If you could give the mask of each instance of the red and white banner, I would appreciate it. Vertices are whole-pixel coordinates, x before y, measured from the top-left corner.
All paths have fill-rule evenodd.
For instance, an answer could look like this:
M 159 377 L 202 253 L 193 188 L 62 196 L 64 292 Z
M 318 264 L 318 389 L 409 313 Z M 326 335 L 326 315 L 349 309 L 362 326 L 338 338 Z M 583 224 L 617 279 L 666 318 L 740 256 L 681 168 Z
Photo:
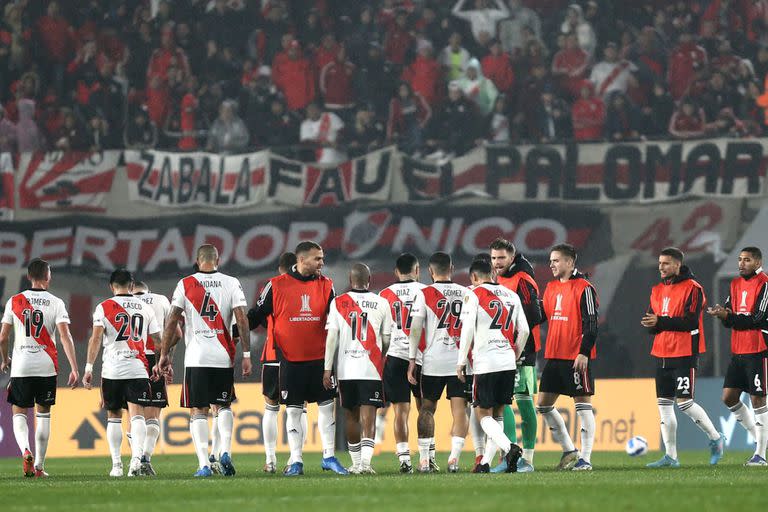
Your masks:
M 20 156 L 18 173 L 20 178 L 19 188 L 20 208 L 63 210 L 94 211 L 99 212 L 106 210 L 105 200 L 111 189 L 116 170 L 122 151 L 115 150 L 100 152 L 71 152 L 25 153 Z
M 14 212 L 15 198 L 14 200 L 15 191 L 13 159 L 11 153 L 0 153 L 0 221 L 6 221 L 13 220 Z

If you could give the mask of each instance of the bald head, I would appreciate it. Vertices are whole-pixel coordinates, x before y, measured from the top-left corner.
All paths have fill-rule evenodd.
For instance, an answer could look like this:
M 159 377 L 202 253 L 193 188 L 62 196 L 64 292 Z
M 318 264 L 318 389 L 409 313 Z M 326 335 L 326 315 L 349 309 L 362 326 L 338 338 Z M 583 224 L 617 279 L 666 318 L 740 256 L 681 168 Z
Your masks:
M 370 284 L 371 274 L 369 267 L 362 263 L 354 263 L 350 269 L 349 278 L 351 287 L 355 289 L 368 289 Z
M 200 271 L 209 272 L 217 269 L 219 258 L 219 254 L 217 248 L 211 244 L 203 244 L 197 249 L 196 258 L 196 262 L 198 265 Z

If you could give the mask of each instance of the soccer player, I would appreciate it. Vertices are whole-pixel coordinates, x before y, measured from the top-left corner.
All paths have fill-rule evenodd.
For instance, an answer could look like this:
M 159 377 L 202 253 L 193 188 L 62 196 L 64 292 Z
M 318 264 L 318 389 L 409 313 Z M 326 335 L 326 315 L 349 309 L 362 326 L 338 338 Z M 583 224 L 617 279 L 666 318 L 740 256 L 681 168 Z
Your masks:
M 69 328 L 70 320 L 63 301 L 47 291 L 51 280 L 50 265 L 44 260 L 35 257 L 28 266 L 27 277 L 31 285 L 30 289 L 13 296 L 6 303 L 0 331 L 0 369 L 5 373 L 10 366 L 11 372 L 7 398 L 12 407 L 13 417 L 13 432 L 21 453 L 24 477 L 48 477 L 44 469 L 45 458 L 50 434 L 51 406 L 55 404 L 58 367 L 58 356 L 55 337 L 57 331 L 70 367 L 68 385 L 74 389 L 79 379 L 75 350 Z M 35 451 L 34 460 L 30 449 L 27 419 L 27 409 L 35 407 L 36 424 L 35 429 Z M 12 329 L 14 334 L 12 365 L 8 353 L 9 337 Z
M 706 300 L 703 289 L 687 266 L 683 265 L 683 252 L 676 248 L 671 247 L 661 250 L 657 264 L 662 281 L 652 288 L 649 308 L 640 322 L 654 337 L 651 354 L 657 360 L 656 381 L 656 392 L 661 421 L 661 430 L 666 452 L 662 458 L 647 465 L 651 468 L 678 467 L 676 440 L 677 422 L 674 410 L 674 402 L 709 437 L 711 454 L 710 463 L 716 465 L 722 456 L 724 448 L 724 436 L 717 431 L 704 409 L 694 401 L 695 377 L 698 355 L 706 350 L 703 329 L 703 308 Z
M 533 460 L 536 437 L 538 428 L 533 396 L 537 392 L 535 367 L 537 353 L 540 348 L 540 325 L 543 320 L 538 286 L 534 278 L 534 272 L 531 264 L 522 254 L 517 252 L 513 243 L 499 237 L 490 245 L 491 257 L 496 274 L 497 282 L 516 293 L 520 297 L 530 332 L 517 370 L 514 397 L 522 418 L 523 456 L 519 462 L 518 472 L 534 472 Z M 512 442 L 516 442 L 516 420 L 510 405 L 504 408 L 504 427 Z M 504 470 L 504 461 L 494 471 Z
M 730 287 L 730 293 L 723 307 L 719 303 L 706 311 L 721 320 L 724 326 L 731 329 L 731 343 L 732 357 L 724 380 L 722 400 L 735 416 L 737 420 L 756 440 L 756 449 L 754 455 L 746 462 L 745 466 L 763 466 L 768 465 L 765 458 L 768 441 L 768 407 L 766 407 L 766 386 L 768 382 L 768 360 L 766 352 L 768 348 L 768 327 L 765 322 L 768 315 L 768 276 L 762 270 L 762 251 L 756 247 L 744 247 L 738 257 L 739 277 L 732 279 Z M 754 413 L 754 418 L 740 399 L 742 391 L 749 393 Z
M 560 443 L 563 453 L 557 469 L 592 470 L 591 457 L 595 431 L 595 421 L 591 398 L 594 393 L 594 380 L 589 362 L 596 354 L 595 346 L 598 332 L 598 299 L 594 287 L 576 267 L 577 254 L 575 248 L 567 243 L 553 246 L 550 253 L 550 268 L 555 279 L 547 284 L 543 299 L 543 306 L 548 326 L 545 354 L 545 364 L 541 377 L 537 409 L 544 418 L 552 434 L 553 440 Z M 560 414 L 554 406 L 560 394 L 572 397 L 581 426 L 581 457 L 576 449 Z
M 473 444 L 476 456 L 474 466 L 471 472 L 477 473 L 484 454 L 486 441 L 487 441 L 485 433 L 482 428 L 476 409 L 470 402 L 468 405 L 469 427 L 469 431 L 473 440 Z M 477 253 L 473 259 L 473 263 L 478 260 L 484 261 L 493 267 L 490 253 Z M 465 375 L 471 386 L 473 380 L 471 375 L 472 365 L 468 364 L 465 369 Z M 495 270 L 493 270 L 493 277 L 495 282 Z M 475 288 L 470 284 L 469 289 Z M 502 456 L 502 463 L 504 462 Z M 495 467 L 492 472 L 496 469 Z
M 505 435 L 501 416 L 506 405 L 511 404 L 515 385 L 516 360 L 522 352 L 529 334 L 529 330 L 520 300 L 515 293 L 493 281 L 493 269 L 490 263 L 476 259 L 470 266 L 470 277 L 473 287 L 464 298 L 461 314 L 462 327 L 456 371 L 459 380 L 465 381 L 465 370 L 471 348 L 474 377 L 473 396 L 473 407 L 487 438 L 484 454 L 476 472 L 481 473 L 490 473 L 489 463 L 499 448 L 502 452 L 506 463 L 505 472 L 516 472 L 522 450 Z
M 151 405 L 150 369 L 145 352 L 149 337 L 156 344 L 160 342 L 160 327 L 151 308 L 131 295 L 134 279 L 131 273 L 124 269 L 117 269 L 111 275 L 109 283 L 114 296 L 98 304 L 93 315 L 93 330 L 88 346 L 83 382 L 87 390 L 92 388 L 94 363 L 103 344 L 101 393 L 104 406 L 107 410 L 107 438 L 112 460 L 111 477 L 123 477 L 123 467 L 120 455 L 122 439 L 122 421 L 123 409 L 127 408 L 130 417 L 131 431 L 131 458 L 128 477 L 140 476 L 146 435 L 145 407 Z
M 425 307 L 420 309 L 418 316 L 424 325 L 426 344 L 423 353 L 421 384 L 422 402 L 417 424 L 420 459 L 419 471 L 423 473 L 440 471 L 431 453 L 434 442 L 434 416 L 438 401 L 445 390 L 451 405 L 452 417 L 452 437 L 451 450 L 448 461 L 448 472 L 458 472 L 459 457 L 468 431 L 467 404 L 471 395 L 468 383 L 460 382 L 455 369 L 461 330 L 461 308 L 468 289 L 451 281 L 454 268 L 449 254 L 437 251 L 429 258 L 429 270 L 433 284 L 422 289 Z M 416 385 L 416 356 L 418 352 L 418 342 L 421 332 L 413 324 L 409 350 L 409 383 Z
M 185 367 L 181 406 L 191 409 L 190 430 L 199 464 L 195 477 L 208 477 L 213 475 L 208 455 L 208 439 L 209 435 L 208 414 L 213 405 L 220 437 L 218 459 L 224 476 L 233 476 L 236 471 L 231 459 L 231 449 L 234 420 L 231 405 L 234 394 L 234 366 L 236 347 L 231 331 L 233 316 L 241 332 L 248 332 L 248 321 L 246 315 L 246 301 L 240 282 L 235 278 L 218 271 L 219 253 L 214 245 L 204 244 L 197 249 L 196 258 L 199 271 L 180 280 L 176 287 L 171 302 L 171 309 L 163 332 L 161 355 L 156 372 L 160 374 L 168 374 L 171 369 L 170 351 L 177 341 L 176 330 L 182 315 L 185 315 Z M 243 343 L 242 373 L 244 378 L 250 375 L 252 366 L 247 344 Z
M 334 406 L 335 390 L 324 388 L 323 381 L 325 356 L 326 324 L 330 304 L 335 295 L 332 281 L 321 273 L 324 263 L 324 254 L 321 246 L 314 241 L 303 241 L 298 244 L 295 250 L 297 264 L 287 273 L 271 279 L 264 288 L 253 316 L 252 325 L 264 325 L 268 316 L 273 318 L 272 334 L 280 364 L 279 381 L 281 402 L 286 406 L 286 427 L 291 456 L 288 467 L 284 472 L 285 477 L 303 475 L 303 442 L 305 429 L 301 421 L 305 402 L 318 402 L 318 427 L 323 450 L 322 469 L 344 475 L 348 473 L 335 456 L 335 410 Z
M 384 360 L 383 355 L 390 341 L 392 317 L 388 300 L 369 291 L 370 281 L 370 269 L 362 263 L 354 263 L 349 272 L 350 291 L 335 298 L 331 304 L 328 315 L 324 365 L 323 384 L 327 390 L 334 390 L 332 373 L 335 362 L 338 384 L 340 405 L 346 410 L 346 430 L 349 452 L 352 459 L 352 467 L 348 471 L 355 474 L 376 474 L 370 465 L 374 450 L 375 422 L 377 408 L 383 407 L 383 395 L 382 379 Z
M 411 384 L 408 380 L 409 351 L 411 328 L 415 316 L 419 318 L 419 330 L 422 334 L 416 344 L 423 349 L 423 331 L 421 327 L 420 308 L 425 307 L 421 290 L 426 286 L 419 282 L 420 267 L 417 258 L 408 252 L 399 256 L 395 263 L 395 275 L 398 281 L 380 292 L 381 296 L 387 300 L 391 309 L 393 324 L 391 328 L 391 339 L 384 367 L 383 385 L 385 397 L 392 405 L 395 417 L 394 430 L 396 445 L 396 453 L 399 460 L 401 473 L 412 473 L 413 471 L 408 441 L 409 431 L 408 425 L 411 403 L 411 396 L 415 397 L 417 411 L 421 405 L 420 383 L 422 359 L 421 349 L 417 351 L 415 372 L 416 384 Z

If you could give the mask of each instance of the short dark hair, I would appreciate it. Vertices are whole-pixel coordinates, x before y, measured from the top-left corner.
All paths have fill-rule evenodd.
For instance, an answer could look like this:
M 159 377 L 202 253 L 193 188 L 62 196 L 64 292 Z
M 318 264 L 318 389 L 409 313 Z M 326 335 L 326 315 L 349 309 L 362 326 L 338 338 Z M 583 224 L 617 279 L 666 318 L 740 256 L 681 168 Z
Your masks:
M 750 254 L 753 258 L 758 260 L 762 260 L 762 252 L 758 247 L 752 246 L 748 246 L 741 249 L 741 252 L 745 252 L 750 253 Z
M 516 252 L 516 248 L 512 242 L 506 239 L 502 238 L 496 238 L 490 245 L 489 250 L 505 250 L 513 254 Z
M 301 254 L 309 253 L 312 250 L 322 250 L 322 248 L 317 242 L 306 240 L 299 243 L 296 247 L 294 252 L 297 257 Z
M 410 253 L 403 253 L 396 259 L 395 266 L 396 270 L 402 275 L 409 274 L 414 271 L 415 266 L 418 264 L 418 260 L 416 256 Z
M 139 280 L 135 280 L 134 283 L 134 290 L 139 289 L 143 289 L 147 290 L 147 293 L 149 290 L 149 286 L 143 281 Z
M 480 276 L 490 276 L 492 273 L 492 268 L 490 263 L 484 260 L 480 259 L 476 259 L 470 264 L 469 271 L 470 275 L 473 274 Z
M 291 269 L 297 262 L 297 258 L 295 253 L 291 252 L 284 252 L 280 257 L 278 263 L 278 269 L 287 271 Z
M 444 252 L 436 252 L 429 258 L 429 265 L 432 267 L 433 271 L 439 274 L 445 274 L 450 272 L 451 267 L 452 263 L 451 256 Z
M 679 249 L 675 247 L 668 247 L 661 250 L 660 255 L 669 256 L 681 263 L 684 261 L 684 253 Z
M 50 269 L 50 266 L 48 262 L 42 259 L 38 258 L 34 258 L 28 265 L 27 273 L 30 280 L 45 280 Z
M 479 253 L 474 256 L 474 257 L 472 261 L 485 261 L 489 263 L 490 264 L 492 260 L 490 254 L 486 253 Z
M 112 285 L 125 286 L 129 286 L 134 282 L 134 278 L 131 272 L 124 268 L 120 268 L 112 272 L 109 283 Z
M 562 244 L 557 244 L 551 248 L 550 252 L 559 252 L 565 256 L 575 261 L 577 260 L 577 252 L 574 246 L 570 244 L 564 243 Z

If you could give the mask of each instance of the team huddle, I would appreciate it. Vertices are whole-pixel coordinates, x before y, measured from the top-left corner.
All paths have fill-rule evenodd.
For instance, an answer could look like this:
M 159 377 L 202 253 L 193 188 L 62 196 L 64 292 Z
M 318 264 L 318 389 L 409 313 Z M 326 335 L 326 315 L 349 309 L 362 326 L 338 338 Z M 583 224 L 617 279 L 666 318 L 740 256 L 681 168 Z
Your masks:
M 250 331 L 264 327 L 267 335 L 261 355 L 263 391 L 266 403 L 262 421 L 267 473 L 276 473 L 279 404 L 285 405 L 287 439 L 291 454 L 282 474 L 293 477 L 304 474 L 303 449 L 308 431 L 306 404 L 318 404 L 317 426 L 322 446 L 322 469 L 341 474 L 372 474 L 377 410 L 390 403 L 395 415 L 394 434 L 401 473 L 441 471 L 435 457 L 435 428 L 435 411 L 444 395 L 452 417 L 448 472 L 457 472 L 467 433 L 471 433 L 475 452 L 474 473 L 533 472 L 538 413 L 563 451 L 557 469 L 590 472 L 595 432 L 593 362 L 598 338 L 599 301 L 596 287 L 577 268 L 575 247 L 562 243 L 551 248 L 549 262 L 553 277 L 541 294 L 530 263 L 508 240 L 498 239 L 469 265 L 470 287 L 452 282 L 454 268 L 450 254 L 436 252 L 428 260 L 429 285 L 421 284 L 419 259 L 406 252 L 395 261 L 396 282 L 378 293 L 370 291 L 371 271 L 363 262 L 350 266 L 348 291 L 336 296 L 332 281 L 322 274 L 325 253 L 317 242 L 305 241 L 279 259 L 279 275 L 269 280 L 255 305 L 249 309 L 239 280 L 218 271 L 219 251 L 208 243 L 197 248 L 195 273 L 179 280 L 170 302 L 122 268 L 112 272 L 109 283 L 113 296 L 95 307 L 82 384 L 89 389 L 94 385 L 93 367 L 101 350 L 101 402 L 107 413 L 107 438 L 112 460 L 111 477 L 125 475 L 121 457 L 123 410 L 128 411 L 131 455 L 127 476 L 153 476 L 152 456 L 160 434 L 160 412 L 168 403 L 166 386 L 174 377 L 172 357 L 175 346 L 182 338 L 185 346 L 181 406 L 190 409 L 190 432 L 199 465 L 194 476 L 235 475 L 232 447 L 235 360 L 240 349 L 242 377 L 251 375 Z M 702 430 L 709 440 L 711 465 L 722 459 L 725 441 L 701 406 L 694 401 L 697 357 L 705 351 L 703 314 L 710 314 L 731 330 L 732 358 L 724 381 L 723 401 L 756 441 L 756 449 L 746 466 L 765 466 L 768 431 L 766 384 L 768 377 L 768 291 L 759 248 L 745 247 L 739 255 L 739 272 L 724 303 L 708 307 L 703 290 L 675 247 L 662 250 L 658 258 L 661 281 L 652 288 L 649 308 L 640 320 L 653 337 L 652 357 L 657 361 L 656 387 L 665 455 L 648 468 L 678 468 L 675 405 Z M 47 477 L 44 467 L 58 372 L 57 334 L 71 369 L 67 385 L 76 388 L 80 379 L 65 303 L 48 291 L 52 275 L 48 263 L 36 258 L 27 267 L 31 288 L 8 299 L 0 328 L 0 369 L 11 372 L 7 398 L 13 408 L 13 428 L 26 477 Z M 580 425 L 580 446 L 578 450 L 555 403 L 560 395 L 572 397 Z M 336 456 L 336 401 L 344 411 L 350 466 L 345 467 Z M 408 422 L 412 403 L 416 404 L 418 465 L 411 463 Z M 26 411 L 35 407 L 34 456 L 30 448 Z M 522 428 L 522 446 L 518 445 L 512 401 L 517 402 Z M 543 343 L 545 361 L 537 383 L 535 364 Z M 753 412 L 740 401 L 742 391 L 750 394 Z M 8 349 L 13 330 L 12 359 Z M 540 333 L 546 323 L 546 340 Z

